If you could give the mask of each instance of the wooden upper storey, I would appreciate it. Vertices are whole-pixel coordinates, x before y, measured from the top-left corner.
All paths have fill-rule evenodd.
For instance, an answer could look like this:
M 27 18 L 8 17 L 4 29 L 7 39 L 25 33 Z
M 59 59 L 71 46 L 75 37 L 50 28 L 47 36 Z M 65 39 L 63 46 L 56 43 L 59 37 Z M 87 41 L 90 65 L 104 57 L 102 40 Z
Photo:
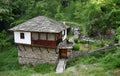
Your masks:
M 63 40 L 65 40 L 67 36 L 67 29 L 70 27 L 66 25 L 61 23 L 49 18 L 43 16 L 39 16 L 34 18 L 33 18 L 21 24 L 10 29 L 8 30 L 14 31 L 14 39 L 15 43 L 21 44 L 25 44 L 29 45 L 38 46 L 47 47 L 56 48 L 60 41 L 61 42 Z
M 56 48 L 58 44 L 62 41 L 62 33 L 32 33 L 32 34 L 31 38 L 32 36 L 31 41 L 31 45 L 40 46 L 45 47 Z
M 52 48 L 56 48 L 61 41 L 62 41 L 64 36 L 66 35 L 61 32 L 59 33 L 46 33 L 32 32 L 14 32 L 14 39 L 15 43 L 20 44 L 30 45 L 35 46 L 48 47 Z

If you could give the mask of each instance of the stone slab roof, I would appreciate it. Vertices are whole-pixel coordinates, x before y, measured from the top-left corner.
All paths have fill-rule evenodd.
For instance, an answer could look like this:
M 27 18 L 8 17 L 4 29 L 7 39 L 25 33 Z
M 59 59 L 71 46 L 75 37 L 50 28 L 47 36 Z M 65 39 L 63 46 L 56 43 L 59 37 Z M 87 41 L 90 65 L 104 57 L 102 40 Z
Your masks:
M 64 41 L 59 43 L 58 48 L 61 49 L 72 49 L 73 48 L 73 44 L 71 43 L 67 43 L 66 40 Z
M 36 17 L 31 19 L 23 23 L 18 25 L 19 26 L 16 26 L 8 30 L 15 31 L 22 31 L 37 32 L 47 32 L 54 33 L 58 33 L 70 27 L 66 25 L 58 22 L 52 19 L 48 18 L 44 16 L 38 16 Z

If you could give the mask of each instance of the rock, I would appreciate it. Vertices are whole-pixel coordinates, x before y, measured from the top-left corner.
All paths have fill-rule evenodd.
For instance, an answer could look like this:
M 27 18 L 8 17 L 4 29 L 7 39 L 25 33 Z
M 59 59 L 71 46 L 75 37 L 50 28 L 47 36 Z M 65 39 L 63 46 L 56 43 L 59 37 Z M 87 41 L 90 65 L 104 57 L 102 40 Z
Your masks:
M 45 62 L 52 63 L 56 63 L 56 62 L 58 58 L 58 53 L 57 55 L 55 49 L 43 48 L 31 46 L 23 45 L 25 46 L 19 45 L 18 56 L 18 60 L 20 64 L 30 64 L 34 65 L 42 63 L 47 63 Z

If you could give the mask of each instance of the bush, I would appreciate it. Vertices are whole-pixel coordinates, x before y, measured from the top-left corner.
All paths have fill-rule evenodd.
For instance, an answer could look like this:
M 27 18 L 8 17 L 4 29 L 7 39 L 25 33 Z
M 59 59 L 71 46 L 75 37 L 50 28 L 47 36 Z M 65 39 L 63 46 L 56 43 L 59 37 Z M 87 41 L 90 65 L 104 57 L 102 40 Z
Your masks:
M 0 48 L 1 50 L 0 51 L 4 50 L 2 49 L 9 46 L 10 46 L 10 41 L 9 43 L 10 39 L 7 35 L 6 31 L 4 29 L 1 33 L 0 31 Z
M 119 40 L 120 38 L 120 28 L 119 26 L 116 30 L 116 34 L 115 38 Z
M 78 43 L 78 38 L 75 38 L 74 41 L 76 43 Z
M 79 48 L 79 44 L 75 44 L 74 46 L 73 44 L 73 50 L 77 51 L 81 48 Z
M 89 42 L 89 44 L 97 47 L 101 47 L 101 43 L 97 42 Z
M 86 41 L 82 40 L 80 40 L 80 43 L 85 44 L 86 44 Z

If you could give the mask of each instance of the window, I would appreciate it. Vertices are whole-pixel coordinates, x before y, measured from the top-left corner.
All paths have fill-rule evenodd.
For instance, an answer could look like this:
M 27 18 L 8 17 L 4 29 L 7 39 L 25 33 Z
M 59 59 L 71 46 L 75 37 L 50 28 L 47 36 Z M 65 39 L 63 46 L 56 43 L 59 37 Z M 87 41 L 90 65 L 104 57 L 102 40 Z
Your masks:
M 55 40 L 55 38 L 54 34 L 48 34 L 48 40 Z
M 23 39 L 25 38 L 24 33 L 20 33 L 20 38 Z
M 38 34 L 39 33 L 32 33 L 32 40 L 38 40 L 39 39 Z
M 40 35 L 40 39 L 42 40 L 46 40 L 46 34 L 42 33 Z

